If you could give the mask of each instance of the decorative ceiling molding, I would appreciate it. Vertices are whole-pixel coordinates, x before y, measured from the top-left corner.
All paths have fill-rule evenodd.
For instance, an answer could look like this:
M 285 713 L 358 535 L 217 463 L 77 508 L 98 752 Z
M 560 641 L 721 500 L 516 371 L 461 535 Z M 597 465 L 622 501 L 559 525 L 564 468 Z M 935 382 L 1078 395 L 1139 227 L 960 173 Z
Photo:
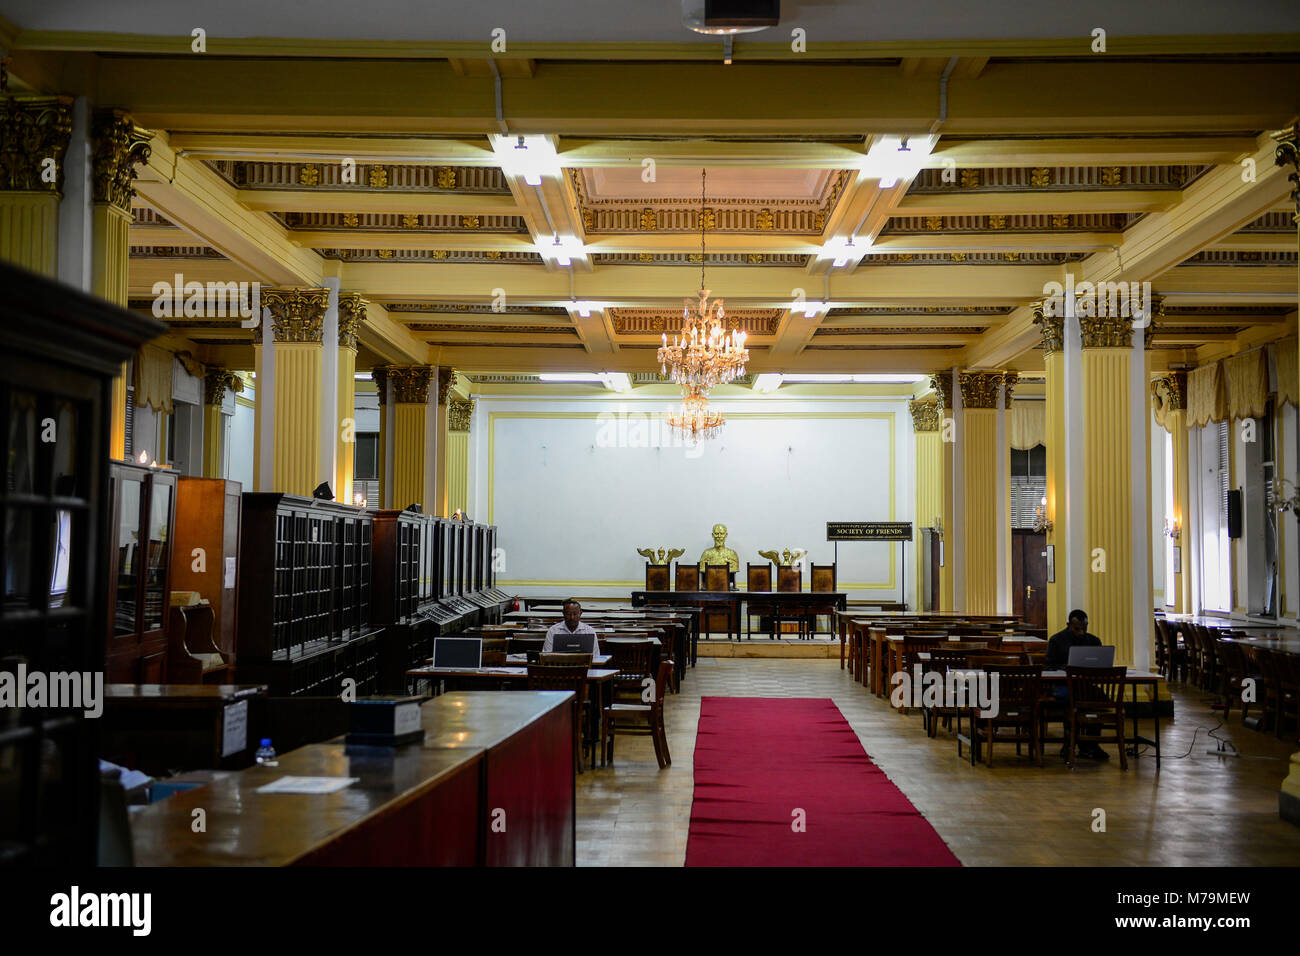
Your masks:
M 519 216 L 479 215 L 457 215 L 319 212 L 288 212 L 275 215 L 291 230 L 334 230 L 355 229 L 371 231 L 388 230 L 400 233 L 418 231 L 528 234 L 527 221 Z
M 1072 213 L 1067 215 L 1051 214 L 924 216 L 891 217 L 881 232 L 881 236 L 917 234 L 932 235 L 937 232 L 954 233 L 1042 232 L 1046 233 L 1095 232 L 1114 232 L 1124 230 L 1143 215 L 1139 213 Z
M 610 309 L 609 314 L 614 331 L 619 334 L 675 334 L 683 328 L 681 311 L 650 309 Z M 726 329 L 744 331 L 750 334 L 775 334 L 783 311 L 779 309 L 761 310 L 727 310 L 725 315 Z
M 974 169 L 962 169 L 961 173 L 975 173 L 979 176 L 944 180 L 944 169 L 924 169 L 913 182 L 908 194 L 937 193 L 957 188 L 982 191 L 1037 191 L 1122 188 L 1161 189 L 1181 190 L 1210 167 L 1175 165 L 1171 166 L 1111 166 L 997 167 Z
M 861 266 L 865 267 L 891 265 L 1052 265 L 1085 260 L 1091 254 L 1080 252 L 1015 252 L 963 252 L 941 253 L 904 253 L 881 255 L 870 255 L 863 258 Z
M 340 163 L 307 161 L 295 162 L 259 162 L 239 160 L 208 160 L 205 164 L 239 188 L 254 189 L 325 189 L 449 191 L 476 193 L 509 194 L 509 188 L 501 169 L 496 167 L 443 167 L 439 166 L 359 163 L 354 166 L 354 181 L 344 179 L 344 166 Z
M 719 254 L 709 253 L 703 264 L 709 266 L 749 266 L 758 265 L 792 267 L 805 267 L 809 259 L 809 255 L 793 254 L 766 254 L 758 253 L 736 254 Z M 701 263 L 700 253 L 679 253 L 669 254 L 647 253 L 619 254 L 596 254 L 592 257 L 594 264 L 625 265 L 697 265 Z
M 496 250 L 472 251 L 433 249 L 348 249 L 327 248 L 315 250 L 324 258 L 363 262 L 399 261 L 460 263 L 485 262 L 528 264 L 540 264 L 544 261 L 539 254 L 532 252 L 504 252 Z
M 439 302 L 386 302 L 385 307 L 388 312 L 415 313 L 428 313 L 457 312 L 479 314 L 522 314 L 568 316 L 568 311 L 563 307 L 526 305 L 507 305 L 495 307 L 487 303 Z

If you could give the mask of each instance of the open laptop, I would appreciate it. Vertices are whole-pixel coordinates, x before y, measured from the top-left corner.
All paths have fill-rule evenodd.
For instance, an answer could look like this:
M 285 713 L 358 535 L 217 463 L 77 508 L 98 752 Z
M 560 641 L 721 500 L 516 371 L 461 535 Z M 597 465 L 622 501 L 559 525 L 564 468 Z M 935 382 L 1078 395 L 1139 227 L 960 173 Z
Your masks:
M 1100 646 L 1074 646 L 1069 649 L 1067 660 L 1067 667 L 1113 667 L 1116 647 L 1108 645 Z
M 552 653 L 575 653 L 594 654 L 596 635 L 589 633 L 579 633 L 571 634 L 557 633 L 554 637 L 552 643 Z
M 481 638 L 456 637 L 435 637 L 433 649 L 433 666 L 445 668 L 477 668 L 481 666 L 483 642 Z

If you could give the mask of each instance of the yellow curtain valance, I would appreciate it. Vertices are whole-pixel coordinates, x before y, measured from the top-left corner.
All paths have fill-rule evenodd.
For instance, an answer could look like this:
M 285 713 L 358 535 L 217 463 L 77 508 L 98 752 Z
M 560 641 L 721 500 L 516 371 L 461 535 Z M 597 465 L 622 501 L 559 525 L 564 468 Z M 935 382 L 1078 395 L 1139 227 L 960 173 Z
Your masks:
M 1222 363 L 1216 362 L 1211 365 L 1204 366 L 1188 372 L 1187 397 L 1187 426 L 1192 427 L 1200 427 L 1212 422 L 1227 421 L 1227 401 L 1223 378 Z
M 173 386 L 173 353 L 153 345 L 144 345 L 136 357 L 134 381 L 136 405 L 142 407 L 148 406 L 161 413 L 173 412 L 172 390 Z
M 1007 418 L 1010 447 L 1020 450 L 1026 450 L 1041 444 L 1046 446 L 1046 430 L 1045 401 L 1012 401 Z
M 1266 413 L 1269 385 L 1267 354 L 1263 348 L 1226 359 L 1226 371 L 1229 417 L 1233 419 L 1262 417 Z
M 1300 407 L 1300 366 L 1297 351 L 1298 342 L 1296 338 L 1279 340 L 1275 347 L 1275 357 L 1277 373 L 1277 402 L 1279 406 L 1285 402 L 1290 402 L 1295 407 Z

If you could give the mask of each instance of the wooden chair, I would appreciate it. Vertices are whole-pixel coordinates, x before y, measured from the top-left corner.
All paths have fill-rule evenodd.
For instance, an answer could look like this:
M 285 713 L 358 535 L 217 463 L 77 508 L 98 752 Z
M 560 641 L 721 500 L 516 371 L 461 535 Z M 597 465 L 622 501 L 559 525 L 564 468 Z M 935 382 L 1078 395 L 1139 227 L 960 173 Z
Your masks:
M 772 567 L 769 561 L 761 564 L 747 563 L 746 590 L 751 593 L 772 592 Z M 751 596 L 747 603 L 746 614 L 746 637 L 752 628 L 752 620 L 756 615 L 760 620 L 760 626 L 764 616 L 768 617 L 770 625 L 775 605 L 762 599 L 755 599 Z M 769 628 L 769 638 L 775 639 L 774 628 Z
M 1283 726 L 1295 710 L 1297 701 L 1295 690 L 1291 685 L 1290 668 L 1280 659 L 1284 656 L 1268 648 L 1256 647 L 1253 653 L 1263 680 L 1256 680 L 1261 689 L 1266 723 L 1271 723 L 1276 737 L 1283 737 Z
M 569 653 L 547 652 L 540 654 L 539 664 L 549 666 L 563 666 L 572 667 L 581 666 L 589 669 L 592 665 L 593 655 L 584 653 Z
M 1161 632 L 1165 622 L 1162 614 L 1155 614 L 1153 618 L 1153 638 L 1152 642 L 1155 668 L 1158 673 L 1168 677 L 1165 644 Z
M 1218 655 L 1217 643 L 1215 630 L 1203 625 L 1193 625 L 1200 653 L 1201 662 L 1202 680 L 1200 686 L 1205 690 L 1217 693 L 1220 689 L 1222 665 Z
M 945 679 L 949 669 L 961 669 L 967 666 L 968 651 L 960 649 L 953 649 L 946 646 L 937 645 L 929 651 L 929 660 L 922 663 L 922 675 L 934 672 L 939 675 L 940 680 Z M 938 723 L 941 718 L 946 729 L 950 728 L 953 717 L 957 715 L 957 707 L 950 707 L 945 703 L 929 708 L 923 703 L 923 722 L 928 736 L 932 738 L 936 736 Z
M 670 587 L 670 566 L 666 564 L 660 565 L 647 562 L 645 568 L 645 590 L 650 591 L 667 591 Z
M 602 732 L 602 745 L 606 747 L 608 762 L 612 765 L 614 757 L 614 739 L 619 734 L 646 735 L 652 736 L 659 768 L 663 769 L 671 764 L 664 718 L 664 690 L 670 675 L 670 665 L 664 660 L 659 666 L 650 701 L 633 703 L 615 703 L 605 708 Z
M 1157 644 L 1163 650 L 1160 656 L 1162 663 L 1161 673 L 1170 681 L 1186 682 L 1188 672 L 1188 649 L 1178 643 L 1178 625 L 1159 617 L 1156 621 L 1157 633 Z
M 784 593 L 798 592 L 802 591 L 802 568 L 790 566 L 782 566 L 777 568 L 777 591 Z M 804 614 L 800 612 L 785 611 L 778 602 L 773 618 L 773 627 L 778 636 L 783 630 L 783 625 L 788 622 L 797 623 L 799 639 L 803 638 L 806 623 Z
M 569 690 L 574 692 L 573 723 L 573 743 L 575 772 L 582 773 L 583 730 L 587 723 L 586 714 L 588 709 L 586 676 L 588 669 L 588 664 L 567 665 L 541 663 L 528 665 L 528 690 Z M 559 657 L 571 655 L 553 655 Z M 572 655 L 582 657 L 587 655 Z
M 991 717 L 982 717 L 974 705 L 968 707 L 972 724 L 972 740 L 979 740 L 983 747 L 986 765 L 991 768 L 993 764 L 993 747 L 996 742 L 1016 742 L 1018 755 L 1023 742 L 1029 744 L 1031 759 L 1036 759 L 1039 766 L 1044 766 L 1040 735 L 1039 710 L 1041 695 L 1041 668 L 1020 666 L 994 666 L 986 669 L 990 683 L 997 676 L 997 697 L 998 713 Z M 1011 729 L 1011 734 L 999 734 L 1001 729 Z M 975 758 L 975 746 L 971 747 L 972 765 Z
M 487 667 L 505 666 L 509 639 L 505 637 L 484 637 L 482 644 L 482 666 Z
M 837 566 L 833 563 L 829 565 L 820 565 L 812 564 L 810 572 L 810 591 L 820 593 L 833 592 L 837 590 Z M 830 632 L 831 628 L 829 621 L 836 608 L 834 602 L 828 602 L 824 604 L 813 604 L 809 610 L 809 619 L 810 637 L 819 632 L 817 625 L 817 616 L 824 616 L 828 619 L 827 631 Z
M 610 666 L 620 671 L 613 684 L 613 701 L 620 702 L 631 700 L 640 701 L 645 680 L 654 678 L 658 671 L 658 648 L 654 641 L 644 640 L 612 642 L 606 647 L 612 658 Z
M 516 634 L 508 639 L 507 650 L 509 654 L 529 653 L 530 652 L 540 654 L 545 643 L 545 637 L 520 636 Z
M 700 591 L 700 568 L 698 564 L 687 564 L 678 562 L 675 567 L 675 591 Z
M 211 637 L 216 615 L 210 603 L 171 607 L 168 631 L 168 644 L 165 662 L 165 683 L 224 683 L 229 674 L 229 663 Z
M 1121 770 L 1127 770 L 1123 719 L 1124 715 L 1123 697 L 1126 681 L 1126 667 L 1102 668 L 1095 667 L 1073 668 L 1067 667 L 1069 729 L 1067 751 L 1067 763 L 1073 769 L 1079 739 L 1088 744 L 1115 743 L 1118 747 Z
M 706 565 L 704 569 L 704 585 L 703 590 L 714 592 L 730 592 L 730 567 L 724 563 L 716 565 Z M 729 612 L 710 612 L 706 610 L 703 616 L 708 619 L 705 623 L 705 628 L 709 633 L 713 633 L 719 617 L 724 618 L 728 637 L 739 631 L 739 620 L 733 620 L 733 615 Z
M 906 672 L 911 675 L 913 664 L 918 662 L 917 653 L 924 651 L 932 651 L 946 643 L 946 635 L 905 635 L 898 650 L 897 672 Z M 887 692 L 892 693 L 893 686 L 893 674 L 888 677 Z M 908 706 L 906 702 L 900 709 L 905 715 L 908 711 Z
M 1224 664 L 1224 677 L 1221 688 L 1221 698 L 1225 721 L 1228 719 L 1234 700 L 1241 703 L 1243 721 L 1248 713 L 1250 703 L 1243 700 L 1243 682 L 1248 678 L 1257 677 L 1241 645 L 1233 641 L 1220 640 L 1220 651 Z

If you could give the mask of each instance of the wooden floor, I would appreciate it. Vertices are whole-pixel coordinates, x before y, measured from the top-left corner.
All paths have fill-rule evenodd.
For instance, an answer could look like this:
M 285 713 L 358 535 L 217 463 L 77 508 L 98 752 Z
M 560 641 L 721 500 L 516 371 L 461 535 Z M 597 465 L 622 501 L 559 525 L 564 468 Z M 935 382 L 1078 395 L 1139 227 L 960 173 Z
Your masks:
M 649 738 L 619 737 L 615 768 L 588 770 L 578 777 L 577 862 L 582 866 L 683 865 L 693 790 L 693 747 L 702 696 L 831 697 L 859 736 L 868 754 L 926 817 L 964 865 L 1203 866 L 1300 865 L 1300 828 L 1278 819 L 1278 788 L 1297 744 L 1241 728 L 1239 713 L 1218 734 L 1233 741 L 1246 756 L 1222 759 L 1204 753 L 1216 745 L 1205 733 L 1218 722 L 1198 694 L 1174 689 L 1176 718 L 1162 720 L 1163 765 L 1157 775 L 1153 756 L 1131 761 L 1128 773 L 1120 771 L 1112 746 L 1107 764 L 1081 760 L 1078 769 L 1069 771 L 1052 746 L 1042 769 L 1015 755 L 1014 746 L 998 747 L 993 770 L 958 759 L 952 736 L 926 739 L 918 715 L 902 717 L 854 683 L 834 660 L 719 659 L 701 657 L 678 694 L 666 701 L 672 767 L 659 771 Z M 1107 832 L 1092 832 L 1093 808 L 1106 810 Z

